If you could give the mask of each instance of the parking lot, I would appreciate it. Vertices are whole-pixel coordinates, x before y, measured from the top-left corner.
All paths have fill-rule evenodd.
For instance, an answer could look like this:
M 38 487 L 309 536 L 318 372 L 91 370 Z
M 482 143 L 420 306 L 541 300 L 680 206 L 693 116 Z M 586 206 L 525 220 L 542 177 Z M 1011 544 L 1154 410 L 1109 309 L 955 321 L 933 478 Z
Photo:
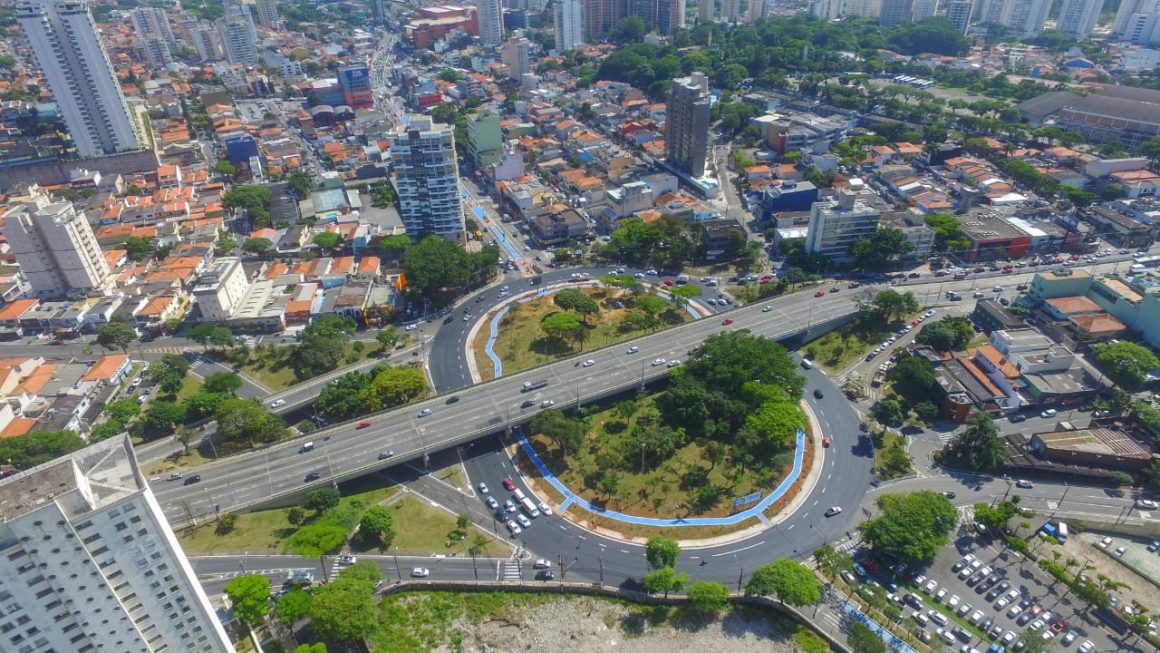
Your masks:
M 899 586 L 891 599 L 901 603 L 904 622 L 910 630 L 936 650 L 953 649 L 967 653 L 1006 650 L 1020 651 L 1024 648 L 1022 641 L 1034 637 L 1048 640 L 1051 649 L 1088 653 L 1133 650 L 1101 629 L 1097 620 L 1083 613 L 1085 604 L 1065 595 L 1066 586 L 1053 587 L 1052 580 L 1032 564 L 1004 551 L 1000 547 L 962 534 L 927 567 Z M 886 593 L 896 588 L 884 582 Z
M 1146 606 L 1160 606 L 1160 590 L 1153 583 L 1160 582 L 1160 553 L 1148 550 L 1152 543 L 1147 540 L 1132 539 L 1119 535 L 1107 536 L 1102 533 L 1087 532 L 1079 534 L 1071 538 L 1063 547 L 1065 554 L 1083 559 L 1092 565 L 1094 573 L 1104 575 L 1128 587 L 1111 592 L 1125 603 L 1135 601 Z M 1106 546 L 1099 546 L 1106 536 L 1110 539 Z M 1124 553 L 1118 554 L 1122 546 Z M 1151 578 L 1151 582 L 1141 576 Z

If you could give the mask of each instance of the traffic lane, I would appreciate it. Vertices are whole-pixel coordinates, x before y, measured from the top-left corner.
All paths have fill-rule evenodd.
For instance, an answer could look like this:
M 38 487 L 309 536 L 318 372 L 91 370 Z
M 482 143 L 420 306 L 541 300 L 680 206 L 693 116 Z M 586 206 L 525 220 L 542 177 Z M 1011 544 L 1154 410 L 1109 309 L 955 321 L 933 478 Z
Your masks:
M 220 593 L 229 580 L 241 574 L 259 574 L 271 579 L 272 590 L 280 589 L 293 571 L 310 571 L 317 581 L 325 581 L 335 571 L 337 556 L 323 556 L 325 569 L 319 559 L 294 556 L 243 555 L 239 556 L 190 556 L 189 560 L 199 580 L 208 593 Z M 358 562 L 374 562 L 387 582 L 403 579 L 420 580 L 412 576 L 413 570 L 420 567 L 429 570 L 428 580 L 445 580 L 468 581 L 477 579 L 484 580 L 495 580 L 499 578 L 498 570 L 504 559 L 448 557 L 406 555 L 388 556 L 359 554 L 357 558 Z
M 190 367 L 190 371 L 203 380 L 210 375 L 216 373 L 226 373 L 235 374 L 243 383 L 236 393 L 243 398 L 256 398 L 260 399 L 270 394 L 269 389 L 257 384 L 247 376 L 236 372 L 230 367 L 220 362 L 199 355 Z

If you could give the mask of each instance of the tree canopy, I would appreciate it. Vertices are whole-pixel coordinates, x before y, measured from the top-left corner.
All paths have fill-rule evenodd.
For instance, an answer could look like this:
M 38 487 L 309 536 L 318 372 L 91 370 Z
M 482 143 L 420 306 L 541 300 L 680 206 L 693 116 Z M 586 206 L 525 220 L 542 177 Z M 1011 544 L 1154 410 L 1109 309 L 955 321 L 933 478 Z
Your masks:
M 654 535 L 647 540 L 646 547 L 646 558 L 651 568 L 656 569 L 664 567 L 674 567 L 677 559 L 680 553 L 680 547 L 677 541 L 660 535 Z
M 83 448 L 86 444 L 75 432 L 68 430 L 44 431 L 32 432 L 22 435 L 0 439 L 0 460 L 21 470 L 30 468 Z
M 1134 392 L 1142 386 L 1148 374 L 1160 367 L 1160 359 L 1147 347 L 1128 341 L 1098 343 L 1094 348 L 1095 361 L 1103 372 L 1120 387 L 1129 392 Z
M 218 403 L 214 415 L 218 425 L 218 432 L 223 441 L 239 446 L 254 446 L 275 441 L 287 436 L 287 429 L 279 417 L 268 412 L 262 404 L 254 400 L 230 397 Z
M 821 599 L 821 584 L 811 570 L 795 560 L 781 558 L 772 563 L 758 566 L 753 572 L 745 585 L 746 596 L 775 596 L 783 603 L 796 606 L 813 605 Z
M 231 601 L 235 614 L 241 619 L 251 624 L 258 624 L 270 612 L 270 581 L 266 576 L 259 574 L 243 574 L 232 579 L 224 586 L 224 591 Z
M 984 411 L 977 411 L 968 421 L 965 428 L 960 432 L 956 439 L 947 444 L 945 452 L 949 460 L 958 465 L 969 469 L 983 471 L 994 471 L 1000 469 L 1006 460 L 1006 444 L 990 414 Z
M 461 293 L 484 282 L 491 277 L 499 258 L 498 248 L 486 245 L 479 253 L 468 253 L 460 246 L 436 236 L 427 236 L 404 251 L 403 268 L 408 287 L 413 292 L 430 301 L 437 307 L 444 306 Z
M 350 643 L 362 640 L 378 626 L 377 612 L 374 600 L 374 584 L 364 579 L 348 576 L 344 572 L 330 582 L 315 589 L 310 608 L 313 628 L 324 638 Z
M 350 318 L 334 315 L 326 315 L 312 322 L 299 333 L 298 340 L 291 363 L 297 378 L 308 379 L 336 369 L 341 361 L 346 350 L 346 345 L 356 331 L 356 325 Z
M 99 325 L 96 331 L 96 341 L 101 347 L 110 350 L 118 349 L 125 353 L 131 343 L 137 339 L 137 334 L 134 328 L 123 322 L 114 321 Z
M 877 501 L 881 514 L 866 521 L 860 526 L 864 541 L 876 550 L 895 555 L 912 562 L 927 562 L 933 559 L 938 552 L 948 541 L 948 535 L 957 523 L 958 513 L 947 497 L 940 493 L 929 491 L 918 491 L 907 494 L 889 494 L 879 497 Z

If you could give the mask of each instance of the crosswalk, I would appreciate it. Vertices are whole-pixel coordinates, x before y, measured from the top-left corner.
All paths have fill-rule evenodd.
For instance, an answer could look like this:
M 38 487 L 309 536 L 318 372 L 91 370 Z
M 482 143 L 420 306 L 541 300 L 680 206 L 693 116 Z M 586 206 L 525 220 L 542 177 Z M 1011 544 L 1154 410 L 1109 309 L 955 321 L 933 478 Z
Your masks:
M 502 568 L 499 580 L 508 581 L 518 581 L 522 580 L 521 563 L 519 560 L 506 560 L 502 562 Z
M 823 624 L 823 628 L 833 631 L 841 631 L 843 628 L 841 617 L 837 614 L 831 611 L 823 609 L 824 610 L 819 611 L 817 618 Z
M 182 354 L 189 350 L 187 348 L 170 346 L 171 347 L 157 347 L 143 348 L 139 351 L 144 354 Z
M 960 523 L 969 524 L 974 522 L 975 514 L 975 509 L 973 505 L 957 506 L 957 508 L 960 518 Z
M 945 432 L 939 432 L 937 436 L 940 444 L 944 445 L 948 444 L 957 438 L 957 433 L 953 431 L 947 431 Z

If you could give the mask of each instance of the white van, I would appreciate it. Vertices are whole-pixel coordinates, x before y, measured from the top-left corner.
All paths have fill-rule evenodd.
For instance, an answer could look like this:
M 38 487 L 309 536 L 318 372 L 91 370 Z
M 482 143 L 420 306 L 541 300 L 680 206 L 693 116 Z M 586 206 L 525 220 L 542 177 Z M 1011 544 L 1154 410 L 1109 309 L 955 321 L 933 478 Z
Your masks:
M 513 496 L 519 501 L 521 502 L 527 497 L 520 488 L 516 488 L 513 492 Z
M 303 453 L 311 451 L 314 449 L 314 441 L 309 441 L 302 444 L 299 449 L 299 453 Z
M 801 367 L 807 370 L 811 370 L 813 366 L 811 361 L 807 359 L 803 359 L 801 362 Z

